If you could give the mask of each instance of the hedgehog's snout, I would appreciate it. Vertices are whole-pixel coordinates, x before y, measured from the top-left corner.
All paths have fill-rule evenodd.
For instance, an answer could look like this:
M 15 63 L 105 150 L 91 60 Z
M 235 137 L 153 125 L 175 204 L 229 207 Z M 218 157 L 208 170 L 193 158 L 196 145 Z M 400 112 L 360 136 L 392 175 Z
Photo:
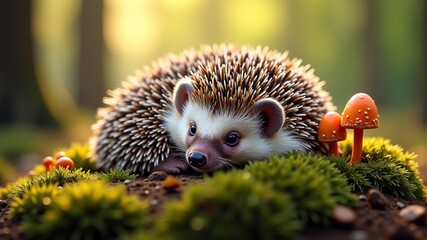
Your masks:
M 205 155 L 197 152 L 191 152 L 188 157 L 188 162 L 192 167 L 197 168 L 198 168 L 202 167 L 206 165 L 207 159 Z

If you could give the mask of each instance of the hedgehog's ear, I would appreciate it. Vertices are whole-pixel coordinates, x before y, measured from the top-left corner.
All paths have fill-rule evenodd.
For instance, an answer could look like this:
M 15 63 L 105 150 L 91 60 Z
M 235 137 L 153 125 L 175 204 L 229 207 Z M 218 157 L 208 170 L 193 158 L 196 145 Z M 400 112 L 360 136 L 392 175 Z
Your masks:
M 285 119 L 285 114 L 282 105 L 277 101 L 271 98 L 266 98 L 257 101 L 254 106 L 254 111 L 259 114 L 260 118 L 262 122 L 262 133 L 265 138 L 269 138 L 275 134 L 275 133 L 281 129 Z
M 179 81 L 174 88 L 173 97 L 173 103 L 175 107 L 175 108 L 181 115 L 183 114 L 183 110 L 189 99 L 190 94 L 192 93 L 194 89 L 190 79 L 188 78 L 184 78 L 180 80 Z

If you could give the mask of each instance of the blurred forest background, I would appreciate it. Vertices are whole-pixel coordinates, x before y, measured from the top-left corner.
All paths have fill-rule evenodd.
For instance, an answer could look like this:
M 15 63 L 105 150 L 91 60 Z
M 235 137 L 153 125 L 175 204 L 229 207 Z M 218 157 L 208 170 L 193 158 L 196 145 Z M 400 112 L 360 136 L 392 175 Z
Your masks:
M 376 100 L 380 114 L 380 129 L 366 131 L 366 136 L 382 136 L 418 154 L 420 163 L 426 162 L 427 124 L 427 4 L 425 0 L 318 0 L 228 0 L 31 0 L 0 1 L 0 158 L 24 170 L 31 168 L 31 162 L 40 161 L 41 156 L 51 154 L 57 147 L 68 146 L 72 141 L 83 142 L 88 141 L 95 118 L 96 108 L 100 107 L 106 90 L 118 87 L 128 75 L 170 52 L 179 52 L 188 47 L 198 48 L 201 44 L 226 43 L 260 45 L 281 51 L 289 50 L 291 57 L 302 58 L 305 64 L 311 64 L 320 78 L 326 82 L 326 90 L 330 91 L 340 113 L 350 97 L 357 92 L 366 92 Z

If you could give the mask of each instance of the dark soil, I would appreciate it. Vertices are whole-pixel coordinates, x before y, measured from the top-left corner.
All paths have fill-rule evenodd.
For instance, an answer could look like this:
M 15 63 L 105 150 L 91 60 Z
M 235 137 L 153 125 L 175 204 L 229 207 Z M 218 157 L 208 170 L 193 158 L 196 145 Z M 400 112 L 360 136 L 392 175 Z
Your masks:
M 407 240 L 412 239 L 427 239 L 427 221 L 425 217 L 418 223 L 410 223 L 399 216 L 399 212 L 403 207 L 415 204 L 420 205 L 426 208 L 426 203 L 421 201 L 409 201 L 385 195 L 390 202 L 382 209 L 372 208 L 370 203 L 366 198 L 366 193 L 358 194 L 360 200 L 357 207 L 353 209 L 357 216 L 353 224 L 347 225 L 340 224 L 333 221 L 328 228 L 310 227 L 301 232 L 301 239 L 308 239 L 324 240 L 345 239 L 363 240 L 378 239 L 403 239 Z M 203 176 L 191 175 L 182 175 L 174 177 L 180 181 L 180 185 L 177 189 L 168 190 L 164 189 L 162 180 L 158 180 L 138 179 L 134 181 L 129 181 L 114 184 L 125 184 L 129 193 L 136 194 L 142 199 L 150 201 L 150 214 L 157 215 L 161 213 L 164 202 L 180 198 L 182 192 L 190 185 L 199 183 L 203 181 Z M 19 231 L 19 224 L 10 220 L 7 216 L 9 204 L 0 205 L 0 239 L 27 239 Z

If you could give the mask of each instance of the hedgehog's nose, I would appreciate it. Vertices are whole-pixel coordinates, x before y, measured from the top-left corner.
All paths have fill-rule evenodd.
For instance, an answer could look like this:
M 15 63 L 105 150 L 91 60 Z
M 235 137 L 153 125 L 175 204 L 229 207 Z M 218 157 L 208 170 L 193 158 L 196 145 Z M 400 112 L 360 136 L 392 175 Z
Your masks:
M 190 165 L 196 168 L 201 167 L 203 167 L 206 163 L 206 159 L 205 155 L 202 154 L 197 152 L 193 152 L 189 154 L 188 161 Z

